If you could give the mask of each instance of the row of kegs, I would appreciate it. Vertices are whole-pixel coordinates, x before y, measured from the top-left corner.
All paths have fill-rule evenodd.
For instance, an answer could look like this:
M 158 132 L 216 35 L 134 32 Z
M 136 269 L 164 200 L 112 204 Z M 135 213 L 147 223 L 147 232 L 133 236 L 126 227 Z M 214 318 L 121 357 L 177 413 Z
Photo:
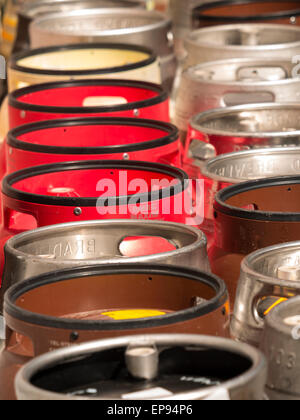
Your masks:
M 141 0 L 58 0 L 7 4 L 3 16 L 2 52 L 7 56 L 7 79 L 2 86 L 0 175 L 2 181 L 0 247 L 0 336 L 5 347 L 0 354 L 0 399 L 60 399 L 145 400 L 149 399 L 224 400 L 300 399 L 300 128 L 300 5 L 298 1 L 248 0 L 222 1 L 170 0 L 169 14 L 152 10 L 152 2 Z

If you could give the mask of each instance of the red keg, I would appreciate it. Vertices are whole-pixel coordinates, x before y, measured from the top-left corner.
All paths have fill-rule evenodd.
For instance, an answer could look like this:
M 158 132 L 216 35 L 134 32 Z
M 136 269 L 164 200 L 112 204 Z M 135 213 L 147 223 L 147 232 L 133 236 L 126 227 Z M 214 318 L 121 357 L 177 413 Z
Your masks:
M 181 167 L 181 144 L 178 131 L 176 127 L 168 123 L 150 120 L 127 118 L 75 118 L 69 119 L 53 120 L 29 124 L 15 128 L 8 133 L 6 149 L 7 173 L 11 173 L 23 169 L 39 165 L 77 160 L 135 160 L 168 164 L 178 167 Z
M 10 129 L 24 124 L 46 120 L 63 118 L 97 116 L 114 117 L 142 118 L 170 122 L 169 111 L 169 100 L 168 95 L 161 86 L 145 82 L 120 80 L 78 80 L 74 81 L 58 82 L 30 86 L 16 91 L 9 95 L 9 113 Z
M 18 233 L 40 227 L 61 223 L 92 220 L 115 219 L 148 219 L 185 223 L 192 216 L 187 206 L 192 205 L 190 195 L 188 176 L 181 170 L 170 166 L 154 163 L 131 161 L 82 161 L 78 162 L 57 163 L 30 168 L 11 174 L 4 179 L 2 189 L 3 221 L 0 244 L 0 250 L 3 254 L 4 245 L 8 239 Z M 0 273 L 4 270 L 2 262 Z

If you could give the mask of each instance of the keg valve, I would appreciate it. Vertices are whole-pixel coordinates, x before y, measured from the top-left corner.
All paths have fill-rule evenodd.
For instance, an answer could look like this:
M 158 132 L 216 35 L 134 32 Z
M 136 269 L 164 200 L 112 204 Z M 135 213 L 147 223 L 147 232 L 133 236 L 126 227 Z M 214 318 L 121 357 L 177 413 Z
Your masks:
M 146 345 L 130 345 L 127 349 L 125 355 L 126 365 L 129 372 L 134 378 L 142 380 L 151 380 L 155 379 L 158 375 L 159 365 L 159 354 L 158 350 L 155 345 L 148 344 Z

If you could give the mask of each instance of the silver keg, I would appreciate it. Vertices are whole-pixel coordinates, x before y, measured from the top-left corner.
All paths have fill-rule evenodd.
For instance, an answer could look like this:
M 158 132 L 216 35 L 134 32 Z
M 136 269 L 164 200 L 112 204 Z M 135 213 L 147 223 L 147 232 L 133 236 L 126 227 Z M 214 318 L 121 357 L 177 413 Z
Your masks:
M 16 378 L 16 392 L 19 400 L 173 400 L 263 400 L 266 377 L 266 360 L 262 353 L 249 346 L 225 339 L 196 335 L 170 335 L 149 335 L 125 337 L 87 343 L 80 346 L 74 346 L 38 357 L 21 369 Z M 123 367 L 116 371 L 116 366 Z
M 3 312 L 3 298 L 6 291 L 10 286 L 27 279 L 42 274 L 80 266 L 131 263 L 160 263 L 191 268 L 197 268 L 203 271 L 211 272 L 207 254 L 207 243 L 205 235 L 199 230 L 191 227 L 175 223 L 155 221 L 113 220 L 69 223 L 42 228 L 15 236 L 8 241 L 5 246 L 5 265 L 2 284 L 0 291 L 0 316 Z M 4 338 L 3 319 L 1 315 L 0 322 L 0 328 L 2 323 L 0 338 Z
M 300 365 L 299 361 L 300 343 L 300 297 L 296 297 L 280 305 L 269 314 L 266 319 L 264 332 L 261 344 L 261 348 L 267 357 L 269 365 L 269 371 L 266 392 L 270 400 L 300 400 Z
M 236 339 L 243 342 L 257 346 L 261 343 L 262 336 L 267 316 L 270 312 L 272 320 L 274 308 L 281 303 L 290 298 L 295 296 L 300 295 L 300 242 L 289 243 L 273 246 L 255 252 L 246 257 L 242 263 L 240 276 L 231 328 L 232 336 Z
M 210 157 L 217 155 L 245 150 L 257 149 L 267 147 L 299 147 L 300 143 L 300 123 L 299 119 L 300 105 L 297 103 L 273 103 L 271 104 L 249 104 L 208 111 L 195 116 L 191 119 L 187 138 L 189 153 L 200 159 L 206 160 L 208 155 Z
M 146 4 L 145 0 L 51 0 L 53 1 L 45 0 L 37 1 L 26 2 L 20 5 L 18 12 L 18 20 L 16 34 L 12 52 L 15 53 L 23 51 L 30 48 L 29 27 L 31 22 L 39 17 L 58 12 L 65 12 L 77 10 L 92 9 L 111 8 L 118 7 L 145 8 Z
M 113 43 L 123 43 L 149 47 L 159 56 L 161 61 L 162 77 L 165 85 L 171 89 L 175 75 L 177 62 L 174 54 L 172 26 L 171 20 L 161 13 L 154 11 L 124 8 L 116 8 L 112 9 L 71 11 L 67 12 L 48 15 L 37 19 L 31 24 L 30 29 L 31 47 L 34 48 L 66 44 L 73 44 L 90 42 Z
M 175 103 L 175 123 L 181 131 L 182 137 L 186 136 L 189 120 L 197 114 L 213 109 L 245 104 L 297 102 L 300 100 L 300 74 L 295 70 L 295 66 L 290 60 L 274 59 L 237 59 L 225 60 L 202 64 L 188 69 L 183 72 L 177 92 Z
M 253 58 L 258 60 L 268 58 L 276 58 L 280 60 L 291 59 L 295 56 L 296 64 L 299 62 L 300 40 L 300 27 L 287 25 L 273 24 L 234 24 L 228 25 L 215 26 L 194 31 L 185 40 L 186 59 L 184 64 L 186 68 L 206 62 L 236 58 Z

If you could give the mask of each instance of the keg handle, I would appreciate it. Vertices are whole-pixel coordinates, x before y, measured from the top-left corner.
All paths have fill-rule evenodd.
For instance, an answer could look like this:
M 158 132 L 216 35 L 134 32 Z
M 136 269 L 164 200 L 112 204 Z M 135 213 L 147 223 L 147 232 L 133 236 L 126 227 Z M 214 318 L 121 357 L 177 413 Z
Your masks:
M 194 139 L 190 140 L 187 144 L 187 146 L 185 156 L 185 160 L 188 160 L 187 161 L 191 159 L 193 160 L 195 165 L 201 167 L 205 161 L 215 158 L 217 154 L 215 147 L 211 144 L 199 139 Z
M 19 231 L 17 220 L 20 216 L 24 218 L 22 225 L 25 227 L 21 230 L 23 231 L 35 229 L 39 227 L 38 221 L 34 213 L 28 210 L 16 208 L 16 209 L 12 208 L 13 206 L 10 207 L 3 203 L 3 224 L 5 229 L 10 230 Z M 26 225 L 24 226 L 24 220 Z

